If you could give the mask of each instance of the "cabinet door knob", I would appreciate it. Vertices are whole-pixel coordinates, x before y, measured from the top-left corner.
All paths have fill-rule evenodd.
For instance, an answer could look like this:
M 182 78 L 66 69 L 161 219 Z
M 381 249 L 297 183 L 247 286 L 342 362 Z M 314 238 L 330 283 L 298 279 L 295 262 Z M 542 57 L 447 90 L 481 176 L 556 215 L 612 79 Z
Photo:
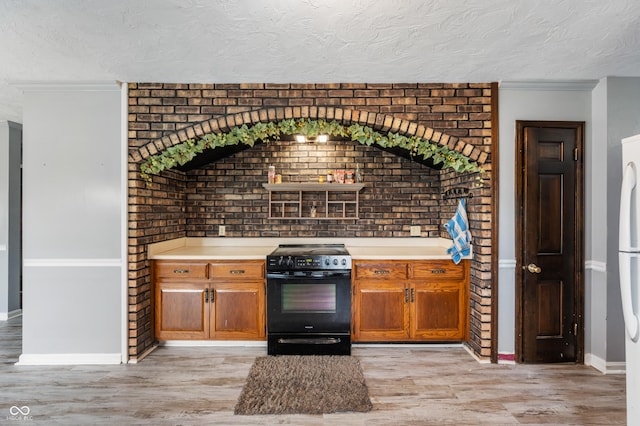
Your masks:
M 209 295 L 209 291 L 210 290 L 206 289 L 204 291 L 204 297 L 205 303 L 208 303 Z
M 409 301 L 409 291 L 406 287 L 404 290 L 405 299 L 405 303 L 408 303 Z
M 413 303 L 415 300 L 415 288 L 411 288 L 411 302 Z

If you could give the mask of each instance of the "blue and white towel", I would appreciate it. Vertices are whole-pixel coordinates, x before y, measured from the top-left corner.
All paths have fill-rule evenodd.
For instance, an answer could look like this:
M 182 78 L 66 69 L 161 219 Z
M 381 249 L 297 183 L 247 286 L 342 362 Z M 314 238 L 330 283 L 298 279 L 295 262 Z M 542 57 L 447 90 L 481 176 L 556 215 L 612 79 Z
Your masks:
M 461 261 L 461 258 L 470 254 L 471 250 L 471 243 L 472 237 L 469 228 L 466 210 L 466 204 L 464 199 L 460 199 L 455 214 L 444 226 L 453 240 L 453 246 L 448 249 L 447 251 L 451 256 L 454 263 L 457 264 Z

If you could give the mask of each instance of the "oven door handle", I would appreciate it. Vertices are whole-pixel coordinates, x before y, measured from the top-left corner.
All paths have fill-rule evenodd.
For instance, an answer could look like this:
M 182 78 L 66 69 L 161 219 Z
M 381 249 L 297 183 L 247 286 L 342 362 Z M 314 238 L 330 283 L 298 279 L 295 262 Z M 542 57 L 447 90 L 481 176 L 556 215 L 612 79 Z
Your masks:
M 351 274 L 350 271 L 297 271 L 293 272 L 267 272 L 267 279 L 295 279 L 299 278 L 314 279 L 324 279 L 336 277 L 350 277 Z

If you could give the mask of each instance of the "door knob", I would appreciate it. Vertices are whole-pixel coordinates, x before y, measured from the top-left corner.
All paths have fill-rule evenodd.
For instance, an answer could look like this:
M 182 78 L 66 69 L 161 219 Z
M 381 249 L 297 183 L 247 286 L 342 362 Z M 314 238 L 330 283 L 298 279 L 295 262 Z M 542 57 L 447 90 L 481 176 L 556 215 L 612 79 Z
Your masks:
M 527 265 L 527 269 L 529 272 L 538 274 L 541 273 L 541 268 L 535 264 L 533 263 L 529 263 L 531 264 Z

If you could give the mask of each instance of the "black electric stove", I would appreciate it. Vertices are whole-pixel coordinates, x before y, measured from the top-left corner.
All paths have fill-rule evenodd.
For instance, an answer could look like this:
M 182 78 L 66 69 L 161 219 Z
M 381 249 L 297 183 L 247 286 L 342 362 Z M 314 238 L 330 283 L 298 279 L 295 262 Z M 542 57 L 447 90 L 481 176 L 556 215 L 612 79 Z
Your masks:
M 329 355 L 349 355 L 351 350 L 350 332 L 351 328 L 351 257 L 343 244 L 296 244 L 294 245 L 281 245 L 267 256 L 267 329 L 268 351 L 270 355 L 300 354 Z

